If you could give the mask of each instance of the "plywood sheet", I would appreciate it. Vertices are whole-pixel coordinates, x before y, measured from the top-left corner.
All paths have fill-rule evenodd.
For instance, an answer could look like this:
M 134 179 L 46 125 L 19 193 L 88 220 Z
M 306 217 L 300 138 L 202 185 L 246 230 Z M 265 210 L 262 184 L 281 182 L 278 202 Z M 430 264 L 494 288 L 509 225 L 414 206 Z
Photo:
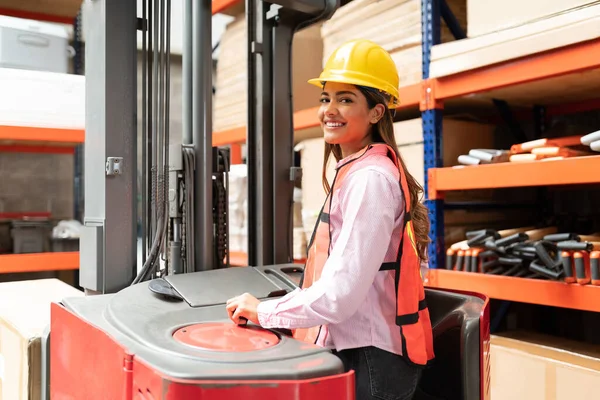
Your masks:
M 467 17 L 469 22 L 467 31 L 468 37 L 475 37 L 528 23 L 532 21 L 538 20 L 588 4 L 598 2 L 595 0 L 530 0 L 526 1 L 518 0 L 468 0 L 468 4 L 467 8 L 468 12 Z
M 432 48 L 431 57 L 430 74 L 431 78 L 446 76 L 546 51 L 593 39 L 600 37 L 600 3 L 589 7 L 492 34 L 437 45 Z

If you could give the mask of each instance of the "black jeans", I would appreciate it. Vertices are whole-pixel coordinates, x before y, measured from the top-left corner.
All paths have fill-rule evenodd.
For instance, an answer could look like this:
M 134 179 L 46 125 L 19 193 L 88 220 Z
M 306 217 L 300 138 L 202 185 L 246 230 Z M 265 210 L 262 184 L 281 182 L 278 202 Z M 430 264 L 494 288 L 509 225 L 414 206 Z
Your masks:
M 365 347 L 343 350 L 339 352 L 333 351 L 343 362 L 346 371 L 355 370 L 356 400 L 407 400 L 412 399 L 417 385 L 421 376 L 421 368 L 409 365 L 402 357 L 375 347 Z

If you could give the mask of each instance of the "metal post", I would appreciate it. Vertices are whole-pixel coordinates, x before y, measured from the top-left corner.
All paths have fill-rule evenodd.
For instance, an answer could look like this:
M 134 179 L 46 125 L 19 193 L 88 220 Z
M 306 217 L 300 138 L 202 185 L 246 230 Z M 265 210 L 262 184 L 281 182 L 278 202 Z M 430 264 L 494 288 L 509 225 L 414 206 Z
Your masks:
M 272 251 L 274 241 L 273 234 L 273 160 L 272 99 L 273 89 L 271 81 L 271 73 L 272 59 L 270 30 L 265 20 L 266 6 L 262 0 L 247 0 L 246 5 L 248 37 L 248 97 L 247 120 L 248 172 L 248 265 L 259 266 L 273 264 Z
M 183 129 L 182 144 L 192 144 L 192 89 L 193 75 L 192 71 L 193 37 L 193 26 L 192 22 L 193 0 L 184 0 L 183 9 L 183 18 L 184 22 L 183 37 L 182 68 L 182 90 L 183 94 L 182 105 L 182 119 Z
M 431 242 L 428 250 L 429 268 L 443 268 L 445 262 L 444 253 L 444 200 L 429 200 L 428 195 L 428 169 L 442 167 L 442 133 L 443 109 L 435 109 L 422 111 L 422 115 L 424 146 L 424 181 L 425 203 L 429 211 L 430 225 L 430 234 Z M 423 79 L 429 79 L 429 72 L 431 48 L 436 44 L 440 43 L 441 33 L 440 1 L 435 0 L 421 0 L 422 26 Z
M 273 146 L 273 204 L 272 221 L 273 239 L 272 250 L 274 264 L 293 262 L 293 235 L 293 194 L 294 186 L 292 178 L 294 135 L 292 97 L 292 41 L 294 33 L 294 26 L 293 21 L 286 23 L 285 16 L 280 16 L 279 23 L 272 37 L 273 49 L 272 59 L 274 63 L 272 68 L 273 96 L 273 119 L 274 123 L 272 136 Z
M 137 26 L 136 3 L 131 1 L 113 0 L 84 1 L 83 6 L 88 15 L 86 29 L 86 117 L 85 180 L 95 184 L 85 186 L 86 205 L 80 252 L 80 283 L 88 292 L 113 293 L 127 286 L 132 282 L 136 265 L 136 155 L 137 59 L 136 30 Z
M 192 124 L 195 153 L 195 195 L 197 210 L 194 221 L 195 233 L 194 271 L 200 271 L 213 269 L 213 245 L 212 186 L 212 60 L 211 29 L 212 15 L 211 0 L 198 0 L 193 2 L 193 63 Z

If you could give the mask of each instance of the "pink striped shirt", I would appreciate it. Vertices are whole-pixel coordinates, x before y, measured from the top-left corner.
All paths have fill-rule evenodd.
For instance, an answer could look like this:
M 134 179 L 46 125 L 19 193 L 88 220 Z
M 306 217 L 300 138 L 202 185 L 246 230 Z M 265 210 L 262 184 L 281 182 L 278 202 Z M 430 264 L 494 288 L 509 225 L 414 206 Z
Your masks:
M 324 347 L 339 350 L 367 346 L 374 346 L 398 354 L 402 354 L 402 342 L 399 329 L 395 324 L 396 309 L 395 271 L 378 271 L 382 263 L 396 260 L 398 248 L 402 233 L 404 212 L 404 200 L 399 183 L 399 172 L 391 173 L 395 169 L 374 165 L 369 165 L 347 175 L 340 188 L 339 196 L 334 197 L 330 212 L 331 236 L 331 251 L 323 270 L 321 278 L 308 289 L 298 289 L 279 299 L 264 301 L 258 305 L 258 320 L 264 328 L 305 328 L 323 325 L 316 343 Z

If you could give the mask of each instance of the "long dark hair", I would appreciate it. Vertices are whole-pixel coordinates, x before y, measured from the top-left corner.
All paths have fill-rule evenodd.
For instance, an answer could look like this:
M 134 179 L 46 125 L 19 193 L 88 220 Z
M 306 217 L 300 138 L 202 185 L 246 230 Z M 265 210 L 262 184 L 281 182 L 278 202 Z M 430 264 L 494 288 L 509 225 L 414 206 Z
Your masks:
M 395 139 L 393 125 L 393 115 L 391 110 L 387 106 L 389 98 L 385 95 L 376 90 L 366 87 L 356 86 L 366 98 L 369 109 L 373 109 L 378 104 L 383 104 L 386 108 L 383 116 L 376 124 L 372 125 L 371 131 L 372 141 L 375 143 L 385 143 L 393 149 L 397 157 L 402 168 L 401 173 L 405 174 L 408 186 L 411 209 L 411 217 L 415 235 L 417 251 L 419 256 L 422 261 L 428 261 L 427 251 L 427 247 L 430 241 L 429 234 L 430 223 L 427 209 L 421 202 L 424 190 L 422 186 L 417 182 L 407 169 L 405 164 L 399 152 Z M 323 170 L 322 174 L 323 186 L 328 195 L 331 189 L 327 177 L 327 163 L 332 153 L 337 162 L 342 159 L 342 152 L 339 145 L 325 143 L 325 148 Z

